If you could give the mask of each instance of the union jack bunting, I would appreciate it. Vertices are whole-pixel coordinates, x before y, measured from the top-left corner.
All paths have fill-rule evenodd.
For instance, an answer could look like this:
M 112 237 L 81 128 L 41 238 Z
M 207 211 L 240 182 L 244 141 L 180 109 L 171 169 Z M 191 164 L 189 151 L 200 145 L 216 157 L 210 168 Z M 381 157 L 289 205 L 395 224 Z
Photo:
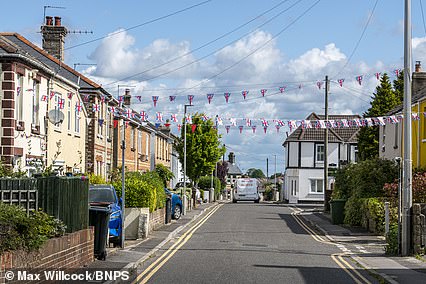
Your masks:
M 292 120 L 288 121 L 288 126 L 290 129 L 291 132 L 292 130 L 297 128 L 296 122 L 295 120 Z
M 82 106 L 79 102 L 77 103 L 76 104 L 75 109 L 77 113 L 81 112 L 82 110 Z
M 225 98 L 227 104 L 231 95 L 231 93 L 227 92 L 223 94 L 225 95 L 224 96 Z
M 399 123 L 398 122 L 398 118 L 397 120 L 396 116 L 392 115 L 394 116 L 389 116 L 388 119 L 389 122 L 393 124 Z
M 125 127 L 127 128 L 129 124 L 130 121 L 126 120 L 125 123 Z
M 280 93 L 284 93 L 284 92 L 286 88 L 286 86 L 280 86 L 279 89 Z
M 180 132 L 182 126 L 183 125 L 179 124 L 177 126 L 178 131 Z
M 188 100 L 190 105 L 192 105 L 193 99 L 194 99 L 194 95 L 188 95 Z
M 320 90 L 321 89 L 323 82 L 319 81 L 317 82 L 317 86 Z
M 104 119 L 98 119 L 98 123 L 100 127 L 102 127 L 104 122 Z
M 187 124 L 192 124 L 192 119 L 191 115 L 187 114 L 185 119 Z
M 378 124 L 383 126 L 384 124 L 385 126 L 385 119 L 382 117 L 377 117 Z
M 64 109 L 65 104 L 65 100 L 63 99 L 59 99 L 58 102 L 58 108 L 60 109 Z
M 93 104 L 92 107 L 93 112 L 99 112 L 100 110 L 100 106 L 97 104 Z
M 55 96 L 55 92 L 53 91 L 51 91 L 50 94 L 49 98 L 50 100 Z
M 266 126 L 264 126 L 263 128 L 264 130 L 265 135 L 267 132 L 268 127 Z
M 17 87 L 17 96 L 19 96 L 21 91 L 21 87 Z
M 207 99 L 209 104 L 210 104 L 214 96 L 214 94 L 207 94 Z
M 225 128 L 227 133 L 229 133 L 229 132 L 231 126 L 230 125 L 226 125 Z
M 112 106 L 108 108 L 109 112 L 111 113 L 115 113 L 116 109 L 114 106 Z
M 156 107 L 159 97 L 160 96 L 152 96 L 152 102 L 153 100 L 154 107 Z
M 83 95 L 84 97 L 84 101 L 87 102 L 89 101 L 89 94 L 85 94 Z
M 400 73 L 400 69 L 395 69 L 394 72 L 397 77 L 398 77 Z
M 419 113 L 414 113 L 413 111 L 412 115 L 412 119 L 415 120 L 420 120 L 420 118 L 418 114 Z
M 216 116 L 216 121 L 217 125 L 223 125 L 223 123 L 222 119 L 218 116 Z
M 201 118 L 202 121 L 204 122 L 208 120 L 209 119 L 206 115 L 202 115 Z
M 133 113 L 132 109 L 127 109 L 125 113 L 128 118 L 133 118 Z
M 266 92 L 267 92 L 267 89 L 261 89 L 260 91 L 262 95 L 262 97 L 264 97 Z
M 277 133 L 279 133 L 280 127 L 280 125 L 276 125 L 275 128 L 276 126 Z
M 72 99 L 73 95 L 73 93 L 72 92 L 68 92 L 67 95 L 68 99 Z
M 42 101 L 47 102 L 48 97 L 46 96 L 48 95 L 42 95 L 41 100 Z
M 344 79 L 338 79 L 338 82 L 341 88 L 343 85 Z
M 251 120 L 248 118 L 245 119 L 246 126 L 250 127 L 251 125 Z
M 347 119 L 343 119 L 341 120 L 343 127 L 349 127 L 348 120 Z
M 265 127 L 269 126 L 269 122 L 267 120 L 263 119 L 261 119 L 262 126 Z
M 381 75 L 380 71 L 379 73 L 378 71 L 376 74 L 375 72 L 376 79 L 379 80 Z
M 257 132 L 256 131 L 256 126 L 254 125 L 253 124 L 252 129 L 253 133 Z
M 171 121 L 175 122 L 179 121 L 177 119 L 177 115 L 175 114 L 171 114 Z
M 231 118 L 229 119 L 232 126 L 236 126 L 236 119 L 235 118 Z
M 146 112 L 144 111 L 140 111 L 140 117 L 141 121 L 146 121 L 148 120 L 148 116 Z
M 362 84 L 363 76 L 361 75 L 359 76 L 358 77 L 357 75 L 356 80 L 359 84 L 360 86 Z
M 243 92 L 242 90 L 243 99 L 245 100 L 249 92 L 249 91 L 244 90 Z
M 103 103 L 105 103 L 105 95 L 102 95 L 101 93 L 100 97 L 100 101 Z
M 169 96 L 169 98 L 170 102 L 174 102 L 176 98 L 176 96 L 174 95 L 173 95 Z
M 373 120 L 370 118 L 366 118 L 367 124 L 367 126 L 371 127 L 374 126 Z
M 276 125 L 281 126 L 279 127 L 284 126 L 285 126 L 284 122 L 281 120 L 279 119 L 275 121 L 276 123 Z
M 123 96 L 118 96 L 118 101 L 121 103 L 123 100 Z
M 243 127 L 244 126 L 238 126 L 240 134 L 242 133 Z
M 156 121 L 161 122 L 163 121 L 163 114 L 161 112 L 157 112 L 156 115 Z

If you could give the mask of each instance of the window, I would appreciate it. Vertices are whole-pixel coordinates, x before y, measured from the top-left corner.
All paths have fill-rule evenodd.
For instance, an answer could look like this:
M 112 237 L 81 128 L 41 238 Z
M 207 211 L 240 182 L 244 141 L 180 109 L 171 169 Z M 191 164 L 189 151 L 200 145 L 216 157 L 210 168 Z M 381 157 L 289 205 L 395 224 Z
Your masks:
M 23 96 L 25 92 L 25 91 L 23 88 L 23 76 L 19 74 L 17 76 L 16 96 L 16 98 L 15 119 L 22 121 L 23 119 Z
M 100 105 L 100 111 L 98 117 L 98 135 L 103 136 L 103 126 L 105 122 L 104 120 L 101 124 L 99 121 L 99 119 L 104 119 L 104 105 L 102 102 Z
M 74 129 L 75 133 L 80 133 L 80 114 L 78 110 L 77 109 L 76 107 L 75 114 L 75 120 L 74 118 L 75 123 L 75 127 Z
M 131 130 L 130 137 L 131 147 L 134 151 L 135 147 L 135 128 L 132 128 Z
M 71 100 L 68 100 L 67 111 L 67 127 L 68 131 L 71 131 L 71 122 L 72 118 L 71 111 L 71 102 L 72 104 Z
M 316 145 L 316 161 L 319 162 L 324 162 L 324 145 Z
M 106 129 L 106 136 L 108 140 L 110 137 L 110 130 L 111 132 L 110 127 L 111 127 L 110 123 L 111 123 L 110 115 L 107 111 L 106 115 L 106 119 L 105 123 Z
M 323 179 L 310 179 L 310 193 L 323 193 L 324 183 Z
M 149 141 L 150 137 L 148 133 L 146 133 L 146 143 L 145 147 L 146 146 L 145 150 L 145 154 L 148 155 L 149 151 Z
M 39 113 L 39 102 L 40 100 L 39 95 L 40 89 L 40 85 L 37 81 L 33 81 L 33 87 L 32 106 L 32 125 L 34 126 L 38 126 L 39 124 L 39 117 L 38 119 Z
M 138 131 L 138 153 L 141 154 L 142 152 L 142 132 L 140 131 Z

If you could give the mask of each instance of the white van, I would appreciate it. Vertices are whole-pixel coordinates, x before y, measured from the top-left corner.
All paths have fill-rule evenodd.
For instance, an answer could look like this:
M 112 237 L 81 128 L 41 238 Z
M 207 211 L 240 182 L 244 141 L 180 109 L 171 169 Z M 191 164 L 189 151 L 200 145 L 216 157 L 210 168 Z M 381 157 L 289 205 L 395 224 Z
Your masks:
M 258 180 L 254 178 L 240 178 L 236 180 L 233 191 L 233 198 L 232 200 L 234 204 L 238 201 L 254 201 L 255 203 L 259 203 L 260 198 L 258 190 Z

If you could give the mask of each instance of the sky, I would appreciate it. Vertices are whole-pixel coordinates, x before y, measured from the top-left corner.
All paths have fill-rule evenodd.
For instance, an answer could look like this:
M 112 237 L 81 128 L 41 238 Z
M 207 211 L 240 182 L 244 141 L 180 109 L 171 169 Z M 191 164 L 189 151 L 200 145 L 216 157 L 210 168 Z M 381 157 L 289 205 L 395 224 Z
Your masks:
M 324 114 L 324 84 L 318 85 L 323 82 L 326 75 L 330 77 L 329 114 L 361 114 L 367 110 L 373 93 L 378 83 L 375 74 L 387 72 L 394 80 L 396 70 L 403 68 L 403 23 L 404 1 L 390 0 L 349 1 L 335 0 L 274 0 L 266 1 L 246 0 L 114 1 L 110 0 L 74 1 L 25 0 L 21 1 L 2 1 L 2 11 L 12 11 L 1 16 L 0 25 L 2 32 L 17 32 L 36 44 L 41 45 L 40 27 L 43 22 L 43 15 L 62 17 L 62 23 L 70 31 L 65 40 L 65 63 L 72 67 L 77 63 L 76 69 L 100 84 L 116 97 L 126 86 L 130 86 L 132 97 L 132 108 L 138 111 L 144 110 L 153 118 L 156 112 L 162 112 L 165 117 L 171 114 L 183 115 L 184 104 L 188 104 L 187 95 L 194 95 L 193 107 L 188 108 L 189 113 L 204 113 L 209 117 L 220 116 L 226 124 L 229 118 L 249 118 L 258 126 L 255 134 L 250 127 L 241 132 L 235 126 L 227 133 L 224 127 L 218 127 L 228 153 L 235 152 L 237 164 L 244 172 L 251 168 L 261 168 L 266 174 L 266 159 L 269 158 L 269 174 L 276 172 L 284 172 L 284 154 L 282 144 L 290 130 L 284 126 L 277 133 L 272 120 L 304 119 L 312 112 Z M 426 0 L 412 0 L 413 61 L 426 61 L 426 27 L 423 15 L 426 11 Z M 266 133 L 262 130 L 260 119 L 267 119 L 271 124 Z M 158 105 L 153 107 L 152 96 L 159 96 Z M 210 105 L 207 100 L 206 94 L 215 94 Z M 229 104 L 225 102 L 224 93 L 231 93 Z M 176 103 L 169 102 L 169 95 L 176 95 Z M 241 91 L 248 91 L 247 100 L 243 99 Z M 261 95 L 260 89 L 266 89 L 265 97 Z M 341 88 L 338 79 L 345 79 Z M 361 84 L 355 79 L 362 75 Z M 91 31 L 94 33 L 77 33 L 80 31 Z M 286 87 L 282 94 L 278 87 Z M 141 96 L 141 102 L 135 96 Z

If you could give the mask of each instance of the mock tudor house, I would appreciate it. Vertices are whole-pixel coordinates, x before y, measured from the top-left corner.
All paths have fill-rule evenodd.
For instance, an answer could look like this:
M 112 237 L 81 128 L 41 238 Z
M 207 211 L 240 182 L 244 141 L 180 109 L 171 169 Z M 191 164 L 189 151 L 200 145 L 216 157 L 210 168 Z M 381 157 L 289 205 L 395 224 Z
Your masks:
M 229 190 L 231 189 L 237 179 L 242 177 L 243 173 L 242 172 L 236 163 L 236 158 L 234 153 L 232 152 L 230 152 L 228 156 L 228 160 L 227 162 L 228 166 L 228 170 L 226 180 L 227 180 L 227 184 L 226 188 Z
M 315 202 L 324 202 L 324 129 L 318 128 L 310 128 L 299 126 L 287 137 L 283 144 L 285 156 L 286 164 L 284 179 L 284 199 L 290 203 Z M 329 128 L 328 135 L 328 158 L 329 168 L 337 168 L 346 163 L 357 162 L 357 136 L 359 128 L 346 125 L 346 127 Z M 329 115 L 329 122 L 333 123 L 336 121 L 352 121 L 355 119 L 360 119 L 360 115 Z M 312 113 L 305 119 L 309 121 L 324 121 L 324 116 Z M 333 178 L 328 177 L 329 188 L 332 188 Z

